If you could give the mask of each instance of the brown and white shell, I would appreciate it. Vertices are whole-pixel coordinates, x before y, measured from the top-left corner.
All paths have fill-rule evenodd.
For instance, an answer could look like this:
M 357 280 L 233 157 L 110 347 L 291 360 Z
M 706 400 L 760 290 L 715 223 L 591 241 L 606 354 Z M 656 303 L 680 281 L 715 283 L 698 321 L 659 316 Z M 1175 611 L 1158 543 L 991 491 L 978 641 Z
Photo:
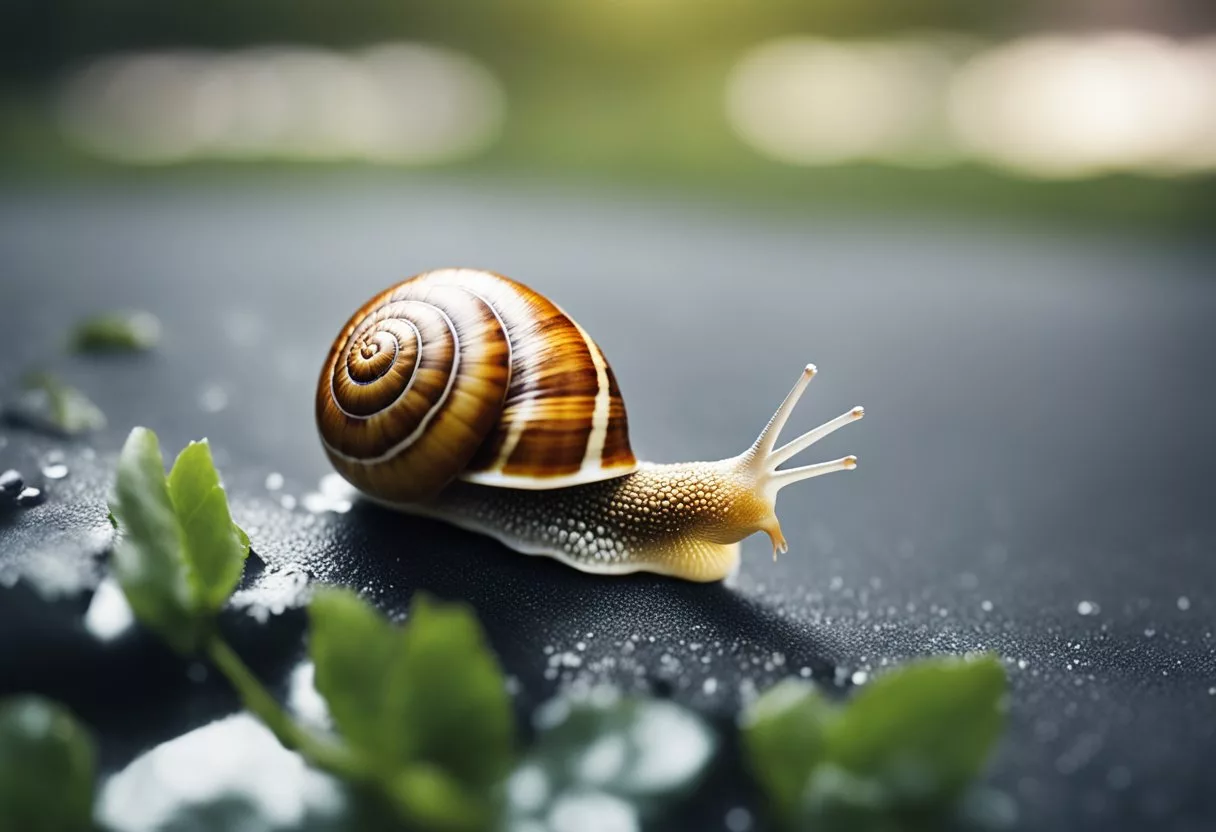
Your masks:
M 428 500 L 455 479 L 491 486 L 524 489 L 553 489 L 619 477 L 638 469 L 629 441 L 625 407 L 614 374 L 596 344 L 578 324 L 551 301 L 523 285 L 495 273 L 469 269 L 443 269 L 419 274 L 375 296 L 351 317 L 332 346 L 317 385 L 316 417 L 325 450 L 334 467 L 358 489 L 385 502 L 412 503 Z

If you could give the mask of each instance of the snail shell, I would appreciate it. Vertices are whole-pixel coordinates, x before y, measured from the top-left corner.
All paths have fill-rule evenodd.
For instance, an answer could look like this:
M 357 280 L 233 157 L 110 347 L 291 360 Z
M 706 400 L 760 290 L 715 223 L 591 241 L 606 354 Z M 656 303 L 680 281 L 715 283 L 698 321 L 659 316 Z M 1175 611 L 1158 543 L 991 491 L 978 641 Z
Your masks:
M 597 345 L 573 319 L 548 299 L 519 283 L 492 272 L 468 269 L 443 269 L 419 274 L 375 296 L 350 318 L 335 341 L 323 367 L 316 396 L 316 418 L 325 451 L 334 467 L 359 490 L 388 503 L 413 503 L 429 499 L 455 479 L 483 485 L 520 489 L 555 489 L 623 476 L 639 467 L 630 447 L 626 411 L 614 373 Z

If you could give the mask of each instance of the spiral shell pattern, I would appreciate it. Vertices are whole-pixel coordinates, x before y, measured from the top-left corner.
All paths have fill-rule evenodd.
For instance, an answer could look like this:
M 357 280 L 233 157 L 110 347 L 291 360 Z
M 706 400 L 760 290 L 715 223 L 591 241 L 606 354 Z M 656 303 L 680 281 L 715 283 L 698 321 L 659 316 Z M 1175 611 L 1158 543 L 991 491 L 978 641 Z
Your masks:
M 335 468 L 359 490 L 392 504 L 426 502 L 455 478 L 486 485 L 531 489 L 547 489 L 603 480 L 633 472 L 638 466 L 630 448 L 624 404 L 614 375 L 599 349 L 582 328 L 552 302 L 520 284 L 494 273 L 467 269 L 445 269 L 420 274 L 374 297 L 353 315 L 333 344 L 317 385 L 316 417 L 324 448 Z

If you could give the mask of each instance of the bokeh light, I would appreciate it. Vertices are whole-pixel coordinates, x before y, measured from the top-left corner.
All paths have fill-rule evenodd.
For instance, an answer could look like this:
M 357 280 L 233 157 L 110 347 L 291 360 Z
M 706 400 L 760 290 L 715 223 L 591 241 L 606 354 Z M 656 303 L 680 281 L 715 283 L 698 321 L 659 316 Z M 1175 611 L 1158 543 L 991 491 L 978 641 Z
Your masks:
M 941 136 L 941 90 L 951 74 L 952 58 L 945 44 L 928 38 L 848 43 L 802 37 L 781 39 L 761 45 L 743 57 L 728 79 L 726 98 L 727 117 L 734 131 L 757 151 L 773 159 L 796 164 L 825 165 L 864 159 L 914 163 L 939 159 L 949 151 Z
M 1090 35 L 1044 35 L 986 47 L 943 35 L 908 36 L 884 41 L 833 41 L 810 38 L 785 38 L 765 43 L 744 55 L 730 75 L 726 91 L 726 116 L 735 133 L 756 152 L 780 162 L 803 165 L 831 165 L 859 161 L 907 164 L 975 160 L 1027 176 L 1043 178 L 1076 178 L 1123 170 L 1155 175 L 1216 169 L 1216 39 L 1181 41 L 1146 33 L 1107 33 Z
M 1194 153 L 1195 145 L 1202 145 L 1216 107 L 1216 63 L 1205 65 L 1192 46 L 1145 32 L 1082 37 L 1050 36 L 1027 38 L 980 54 L 961 69 L 950 90 L 952 122 L 961 143 L 977 156 L 1025 174 L 1048 177 L 1082 176 L 1120 170 L 1164 171 L 1174 167 L 1205 166 L 1216 160 Z
M 431 164 L 473 156 L 491 145 L 500 132 L 506 108 L 502 86 L 483 64 L 463 53 L 427 44 L 397 42 L 350 54 L 305 47 L 261 47 L 227 53 L 190 51 L 132 54 L 102 58 L 69 78 L 58 101 L 62 126 L 72 139 L 99 156 L 116 161 L 154 164 L 199 159 L 238 159 L 353 160 L 403 164 Z

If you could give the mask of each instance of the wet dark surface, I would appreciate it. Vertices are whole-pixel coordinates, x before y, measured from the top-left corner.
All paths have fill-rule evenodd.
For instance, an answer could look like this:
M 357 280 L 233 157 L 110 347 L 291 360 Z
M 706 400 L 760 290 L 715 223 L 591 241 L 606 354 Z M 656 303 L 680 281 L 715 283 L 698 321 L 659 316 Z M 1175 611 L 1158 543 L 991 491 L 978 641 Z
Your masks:
M 1211 442 L 1216 366 L 1216 249 L 1210 243 L 877 221 L 848 223 L 738 216 L 700 206 L 442 185 L 341 180 L 300 183 L 8 191 L 0 195 L 0 384 L 9 392 L 27 368 L 51 369 L 85 390 L 105 409 L 111 427 L 86 442 L 68 442 L 0 426 L 0 471 L 15 468 L 47 497 L 41 505 L 0 511 L 0 693 L 34 688 L 65 700 L 99 730 L 108 772 L 168 739 L 232 713 L 236 706 L 217 680 L 130 628 L 103 642 L 85 621 L 109 536 L 103 504 L 113 456 L 132 424 L 152 426 L 168 451 L 207 435 L 258 557 L 225 624 L 238 648 L 284 696 L 303 650 L 300 599 L 309 580 L 350 584 L 400 614 L 417 588 L 473 603 L 515 684 L 521 715 L 565 683 L 605 681 L 668 693 L 726 725 L 741 702 L 789 673 L 847 685 L 909 655 L 989 649 L 1007 659 L 1012 688 L 1011 722 L 990 778 L 1018 801 L 1021 829 L 1210 829 L 1216 822 L 1216 443 Z M 428 521 L 311 497 L 327 468 L 314 434 L 311 405 L 316 372 L 341 322 L 374 291 L 428 266 L 487 266 L 527 282 L 561 303 L 601 343 L 625 391 L 635 451 L 657 461 L 721 457 L 747 446 L 808 360 L 821 368 L 789 430 L 811 426 L 861 403 L 868 418 L 816 446 L 807 461 L 857 453 L 860 469 L 788 488 L 777 507 L 792 550 L 773 564 L 763 537 L 746 541 L 742 572 L 731 584 L 701 586 L 648 577 L 594 578 Z M 114 308 L 148 308 L 166 325 L 161 347 L 150 356 L 69 358 L 62 347 L 77 317 Z M 736 772 L 724 771 L 682 817 L 688 828 L 725 829 L 727 812 L 751 799 Z M 60 480 L 41 473 L 59 451 L 70 473 Z

